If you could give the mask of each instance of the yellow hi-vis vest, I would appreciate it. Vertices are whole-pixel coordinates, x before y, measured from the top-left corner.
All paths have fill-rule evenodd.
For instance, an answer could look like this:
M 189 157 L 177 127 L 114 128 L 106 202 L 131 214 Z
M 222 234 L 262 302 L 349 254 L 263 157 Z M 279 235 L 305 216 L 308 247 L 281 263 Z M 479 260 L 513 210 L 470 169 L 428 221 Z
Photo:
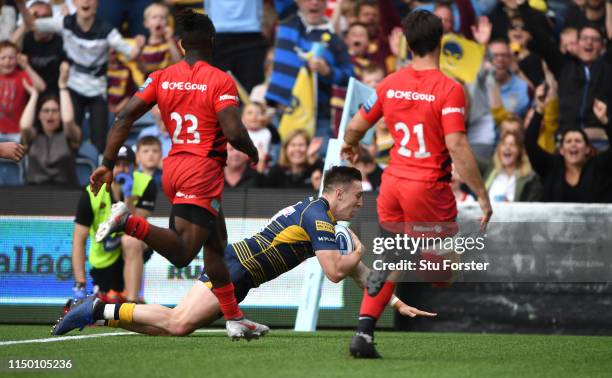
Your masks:
M 96 242 L 95 235 L 99 225 L 104 221 L 110 217 L 112 201 L 110 193 L 106 191 L 106 184 L 103 184 L 98 193 L 98 196 L 94 196 L 89 185 L 86 188 L 90 201 L 94 218 L 89 230 L 90 244 L 88 260 L 91 267 L 99 269 L 105 268 L 111 265 L 118 259 L 121 254 L 121 250 L 120 246 L 112 251 L 105 251 L 103 243 Z M 138 197 L 142 196 L 152 178 L 144 173 L 138 172 L 133 172 L 133 179 L 132 195 Z

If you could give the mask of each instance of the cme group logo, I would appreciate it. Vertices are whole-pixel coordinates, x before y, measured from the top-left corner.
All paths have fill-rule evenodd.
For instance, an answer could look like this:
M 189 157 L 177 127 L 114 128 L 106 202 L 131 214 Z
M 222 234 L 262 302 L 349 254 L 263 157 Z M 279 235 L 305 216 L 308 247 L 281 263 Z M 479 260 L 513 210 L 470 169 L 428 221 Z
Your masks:
M 161 85 L 163 90 L 167 90 L 169 86 L 169 82 L 168 81 L 164 81 Z

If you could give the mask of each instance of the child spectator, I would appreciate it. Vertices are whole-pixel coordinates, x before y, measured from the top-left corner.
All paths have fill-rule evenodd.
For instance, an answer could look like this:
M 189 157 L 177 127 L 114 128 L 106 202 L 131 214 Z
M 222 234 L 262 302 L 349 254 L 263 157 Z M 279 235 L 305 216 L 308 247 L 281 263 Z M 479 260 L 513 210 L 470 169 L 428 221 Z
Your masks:
M 245 126 L 251 139 L 258 150 L 260 158 L 260 163 L 265 167 L 266 160 L 268 156 L 272 137 L 270 130 L 265 125 L 265 109 L 261 104 L 253 102 L 245 106 L 242 113 L 242 122 Z
M 182 58 L 182 54 L 173 38 L 173 29 L 168 24 L 168 20 L 170 13 L 166 5 L 159 3 L 153 3 L 146 8 L 144 12 L 144 25 L 147 30 L 149 35 L 139 57 L 138 62 L 139 68 L 145 77 L 157 70 L 163 69 L 174 63 L 178 62 Z
M 17 46 L 11 42 L 3 40 L 0 44 L 0 139 L 6 139 L 19 142 L 20 138 L 19 127 L 19 120 L 26 105 L 27 99 L 27 91 L 24 83 L 31 85 L 39 92 L 44 91 L 46 87 L 44 82 L 29 64 L 26 56 L 18 53 Z
M 161 142 L 155 136 L 145 136 L 137 141 L 136 148 L 136 162 L 140 171 L 152 177 L 159 188 L 161 186 L 162 172 L 161 168 L 162 166 L 162 161 Z
M 33 69 L 36 71 L 45 82 L 47 92 L 58 93 L 59 68 L 62 61 L 66 60 L 64 51 L 62 38 L 58 35 L 53 33 L 44 33 L 36 31 L 27 31 L 25 23 L 23 23 L 13 34 L 11 41 L 21 48 L 21 52 L 27 56 Z M 53 17 L 52 6 L 44 1 L 35 1 L 28 7 L 29 11 L 34 19 Z
M 108 110 L 114 114 L 118 113 L 127 103 L 131 97 L 137 90 L 132 74 L 131 70 L 118 58 L 117 53 L 114 49 L 110 49 L 109 56 L 109 63 L 107 72 L 108 82 Z
M 69 65 L 65 61 L 60 67 L 60 72 L 58 84 L 60 91 L 60 99 L 54 94 L 48 94 L 39 99 L 38 91 L 26 83 L 26 89 L 30 94 L 30 98 L 21 118 L 20 125 L 23 143 L 28 146 L 28 167 L 26 175 L 28 184 L 49 184 L 69 186 L 76 186 L 77 182 L 76 178 L 75 163 L 76 153 L 79 147 L 81 138 L 81 130 L 74 120 L 74 112 L 70 96 L 67 87 Z
M 68 84 L 75 111 L 75 121 L 81 126 L 86 113 L 89 112 L 91 139 L 99 151 L 104 151 L 108 127 L 107 79 L 106 75 L 110 48 L 113 48 L 132 60 L 137 56 L 144 41 L 139 39 L 135 48 L 122 38 L 117 29 L 97 16 L 98 0 L 73 0 L 76 7 L 76 14 L 62 17 L 41 18 L 34 20 L 25 7 L 24 0 L 17 0 L 17 4 L 26 24 L 41 32 L 51 32 L 61 34 L 67 57 L 72 63 Z

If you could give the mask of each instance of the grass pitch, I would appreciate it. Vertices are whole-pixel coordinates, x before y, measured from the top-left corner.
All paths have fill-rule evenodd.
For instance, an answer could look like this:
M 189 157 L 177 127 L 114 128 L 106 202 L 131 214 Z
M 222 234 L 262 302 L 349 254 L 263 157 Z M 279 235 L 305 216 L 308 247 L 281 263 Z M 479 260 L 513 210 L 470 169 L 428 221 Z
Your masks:
M 7 345 L 8 341 L 50 338 L 48 326 L 21 326 L 2 325 L 0 329 L 0 376 L 33 377 L 47 376 L 104 377 L 238 377 L 242 378 L 263 377 L 434 377 L 541 377 L 612 376 L 612 337 L 426 333 L 377 332 L 378 348 L 384 360 L 354 360 L 348 356 L 347 348 L 353 331 L 322 331 L 312 334 L 298 333 L 282 330 L 274 330 L 265 338 L 250 342 L 230 342 L 222 330 L 201 331 L 186 337 L 150 337 L 135 334 L 66 340 L 42 343 L 27 343 Z M 69 370 L 41 370 L 17 371 L 8 369 L 8 359 L 71 359 L 74 367 Z M 109 328 L 87 328 L 83 333 L 73 332 L 69 335 L 90 335 L 122 331 Z

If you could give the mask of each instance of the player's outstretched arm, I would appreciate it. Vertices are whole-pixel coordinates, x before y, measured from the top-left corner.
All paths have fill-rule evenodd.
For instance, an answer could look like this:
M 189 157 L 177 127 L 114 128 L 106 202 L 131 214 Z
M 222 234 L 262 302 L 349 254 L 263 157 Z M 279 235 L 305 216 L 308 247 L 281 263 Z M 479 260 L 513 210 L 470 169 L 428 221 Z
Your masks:
M 456 132 L 445 135 L 445 142 L 451 156 L 455 168 L 460 176 L 472 191 L 477 195 L 478 201 L 483 212 L 483 217 L 481 221 L 481 229 L 485 229 L 488 222 L 492 215 L 492 209 L 487 192 L 485 187 L 477 165 L 476 160 L 469 146 L 467 139 L 466 134 L 462 132 Z
M 421 316 L 432 317 L 437 316 L 437 314 L 421 310 L 417 308 L 410 306 L 402 301 L 394 295 L 392 295 L 389 305 L 399 312 L 403 316 L 407 316 L 412 317 Z M 350 274 L 351 277 L 360 288 L 365 288 L 370 269 L 361 261 Z
M 259 155 L 257 149 L 250 138 L 248 133 L 241 121 L 238 107 L 234 106 L 227 106 L 216 114 L 223 132 L 228 141 L 233 147 L 247 155 L 254 164 L 257 164 L 259 160 Z
M 155 105 L 155 103 L 148 104 L 134 95 L 116 117 L 108 136 L 102 165 L 95 170 L 90 177 L 91 190 L 96 196 L 103 183 L 107 184 L 106 189 L 110 192 L 110 185 L 113 179 L 112 172 L 117 154 L 119 150 L 124 143 L 134 122 L 138 119 Z

